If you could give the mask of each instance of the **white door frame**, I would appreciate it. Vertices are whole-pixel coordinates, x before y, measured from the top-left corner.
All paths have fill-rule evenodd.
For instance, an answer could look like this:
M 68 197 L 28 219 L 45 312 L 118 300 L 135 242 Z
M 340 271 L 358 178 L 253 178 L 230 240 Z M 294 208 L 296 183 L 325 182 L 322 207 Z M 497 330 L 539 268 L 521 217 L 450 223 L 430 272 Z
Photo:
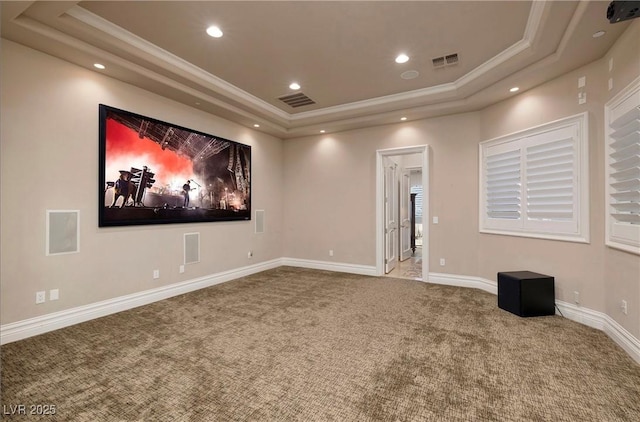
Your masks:
M 429 145 L 420 145 L 418 146 L 376 150 L 376 274 L 380 276 L 384 274 L 384 178 L 385 176 L 383 158 L 389 156 L 406 155 L 420 153 L 422 166 L 423 204 L 423 240 L 422 252 L 423 256 L 422 261 L 422 281 L 427 282 L 429 278 L 429 229 L 430 225 L 429 202 Z

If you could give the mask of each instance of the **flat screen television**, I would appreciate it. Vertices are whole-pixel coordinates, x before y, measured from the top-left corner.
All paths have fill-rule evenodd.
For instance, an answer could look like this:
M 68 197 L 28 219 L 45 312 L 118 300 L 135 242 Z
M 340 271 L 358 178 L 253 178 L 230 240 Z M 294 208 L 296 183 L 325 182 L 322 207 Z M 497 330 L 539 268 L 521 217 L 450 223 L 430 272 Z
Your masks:
M 251 146 L 101 104 L 99 108 L 99 227 L 178 223 L 210 222 L 251 219 Z

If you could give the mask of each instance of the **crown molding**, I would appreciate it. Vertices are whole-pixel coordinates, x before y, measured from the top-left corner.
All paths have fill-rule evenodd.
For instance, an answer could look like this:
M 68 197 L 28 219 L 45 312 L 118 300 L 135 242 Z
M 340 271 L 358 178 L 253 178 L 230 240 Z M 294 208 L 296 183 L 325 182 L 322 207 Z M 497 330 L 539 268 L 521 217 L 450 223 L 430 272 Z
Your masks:
M 291 115 L 218 77 L 213 75 L 177 56 L 98 16 L 75 4 L 66 14 L 83 23 L 106 34 L 123 43 L 129 51 L 139 56 L 150 56 L 155 64 L 169 71 L 175 72 L 179 70 L 180 74 L 199 84 L 203 84 L 215 91 L 231 98 L 248 104 L 268 114 L 272 114 L 282 119 L 289 119 Z
M 225 101 L 183 84 L 169 77 L 159 74 L 139 65 L 124 59 L 116 55 L 60 31 L 26 16 L 20 16 L 12 21 L 22 28 L 63 45 L 91 57 L 99 56 L 106 61 L 147 79 L 180 92 L 186 94 L 224 110 L 253 123 L 258 122 L 270 128 L 272 132 L 284 136 L 288 131 L 285 126 L 289 120 L 281 118 L 275 119 L 273 115 L 265 118 L 229 103 Z M 282 112 L 278 114 L 287 115 Z
M 580 21 L 586 12 L 589 2 L 582 1 L 578 3 L 578 4 L 566 29 L 554 54 L 558 58 L 560 57 L 566 48 L 571 38 L 574 34 L 577 28 Z

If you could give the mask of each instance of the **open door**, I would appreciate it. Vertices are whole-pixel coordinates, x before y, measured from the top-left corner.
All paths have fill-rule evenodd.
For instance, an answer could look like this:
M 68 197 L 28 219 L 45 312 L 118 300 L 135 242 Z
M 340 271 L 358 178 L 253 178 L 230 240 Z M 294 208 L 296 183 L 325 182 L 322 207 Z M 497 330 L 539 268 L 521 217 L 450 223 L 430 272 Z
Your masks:
M 398 258 L 398 192 L 397 194 L 398 187 L 397 164 L 387 157 L 384 157 L 384 213 L 385 229 L 384 233 L 385 253 L 385 273 L 389 273 L 395 268 Z
M 393 220 L 390 210 L 395 209 L 399 219 L 399 200 L 395 207 L 388 203 L 388 198 L 394 198 L 387 190 L 395 186 L 396 198 L 399 191 L 398 180 L 393 181 L 393 173 L 389 161 L 394 162 L 393 157 L 401 159 L 406 167 L 421 169 L 420 184 L 423 188 L 422 217 L 426 223 L 429 219 L 429 145 L 418 145 L 416 146 L 376 150 L 376 263 L 375 275 L 380 275 L 388 274 L 390 268 L 397 264 L 399 252 L 399 235 L 395 240 L 395 247 L 392 240 L 393 236 L 388 235 L 393 232 Z M 429 242 L 425 242 L 422 248 L 422 280 L 426 282 L 429 280 Z M 429 239 L 429 224 L 423 224 L 423 235 L 425 239 Z M 399 233 L 399 224 L 394 232 Z
M 403 168 L 401 172 L 400 183 L 399 201 L 400 201 L 399 207 L 400 217 L 399 215 L 400 227 L 400 260 L 404 261 L 412 256 L 411 241 L 411 223 L 412 225 L 410 213 L 411 208 L 410 199 L 410 172 Z

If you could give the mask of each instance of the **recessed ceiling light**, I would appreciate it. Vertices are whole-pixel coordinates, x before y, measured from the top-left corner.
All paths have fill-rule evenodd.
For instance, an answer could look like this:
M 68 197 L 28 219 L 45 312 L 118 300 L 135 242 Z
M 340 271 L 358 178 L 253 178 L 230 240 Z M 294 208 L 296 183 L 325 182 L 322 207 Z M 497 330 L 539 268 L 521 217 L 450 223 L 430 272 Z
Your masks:
M 214 25 L 215 26 L 212 26 L 208 27 L 206 31 L 208 35 L 215 38 L 219 38 L 223 36 L 223 32 L 222 31 L 219 27 Z
M 257 128 L 261 127 L 260 126 L 259 124 L 254 124 L 253 126 Z
M 395 62 L 400 64 L 405 63 L 409 61 L 409 57 L 405 54 L 401 54 L 396 57 Z
M 519 89 L 519 87 L 514 87 L 509 90 L 511 92 L 517 92 Z
M 606 32 L 602 30 L 598 31 L 592 34 L 593 39 L 594 38 L 598 38 L 604 35 L 605 35 Z
M 320 130 L 320 133 L 324 133 L 327 131 L 324 130 Z
M 401 120 L 402 121 L 406 121 L 407 119 L 407 117 L 401 117 L 400 121 Z
M 105 66 L 99 63 L 95 63 L 93 66 L 98 69 L 104 70 L 105 68 Z
M 302 87 L 296 82 L 294 82 L 289 85 L 290 90 L 291 89 L 294 90 L 298 90 Z

